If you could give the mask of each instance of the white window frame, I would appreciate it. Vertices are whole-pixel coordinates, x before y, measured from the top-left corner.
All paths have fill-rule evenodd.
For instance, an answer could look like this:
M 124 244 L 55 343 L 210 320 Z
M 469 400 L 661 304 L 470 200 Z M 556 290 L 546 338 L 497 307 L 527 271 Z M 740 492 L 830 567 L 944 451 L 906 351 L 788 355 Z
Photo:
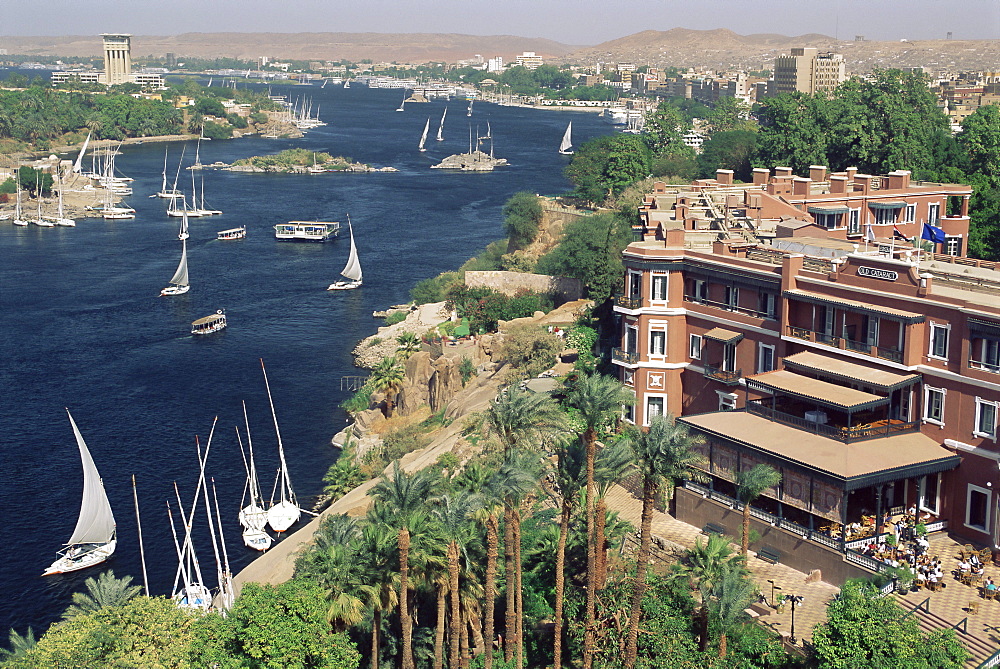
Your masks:
M 979 339 L 979 359 L 974 361 L 972 367 L 978 369 L 995 373 L 1000 373 L 1000 341 L 984 337 Z M 992 361 L 987 359 L 987 352 L 992 352 Z
M 967 528 L 986 533 L 990 533 L 990 526 L 992 506 L 992 490 L 969 483 L 967 487 L 964 524 Z M 986 495 L 985 514 L 985 526 L 974 525 L 970 524 L 971 496 L 973 492 L 978 492 Z
M 946 235 L 944 244 L 942 250 L 945 255 L 956 256 L 960 256 L 959 249 L 962 245 L 962 241 L 963 237 L 960 235 Z
M 669 274 L 661 272 L 651 273 L 650 290 L 650 302 L 665 303 L 669 300 Z M 662 297 L 657 297 L 657 288 L 658 284 L 662 285 Z
M 667 354 L 667 329 L 666 325 L 651 325 L 648 332 L 648 355 L 651 357 L 662 358 L 666 358 Z M 654 344 L 658 339 L 662 344 L 662 349 L 658 351 L 654 350 Z
M 631 404 L 622 404 L 622 420 L 631 424 L 635 425 L 635 414 L 638 408 L 637 404 L 634 402 Z M 635 396 L 635 392 L 633 389 L 632 392 L 633 397 Z
M 637 295 L 641 301 L 642 293 L 642 272 L 630 270 L 628 272 L 628 290 L 626 297 L 633 300 Z
M 758 294 L 758 311 L 764 318 L 773 320 L 776 316 L 776 295 L 769 291 L 760 290 Z
M 813 214 L 815 224 L 818 226 L 828 230 L 841 229 L 845 226 L 842 225 L 843 219 L 843 213 L 829 214 Z
M 928 214 L 927 223 L 934 226 L 938 226 L 940 221 L 940 211 L 941 207 L 940 203 L 928 203 Z
M 660 399 L 662 402 L 662 413 L 654 415 L 666 415 L 668 411 L 667 395 L 663 393 L 648 393 L 644 395 L 643 414 L 643 426 L 647 427 L 650 425 L 652 417 L 656 417 L 650 415 L 650 400 L 655 399 Z
M 860 208 L 850 208 L 848 212 L 848 234 L 861 234 L 862 230 L 861 225 L 861 212 Z
M 951 325 L 948 323 L 938 323 L 931 321 L 929 328 L 929 337 L 928 358 L 937 360 L 948 361 L 950 349 L 950 337 Z M 944 356 L 935 354 L 935 333 L 940 330 L 944 330 Z
M 914 203 L 910 203 L 905 205 L 903 223 L 914 223 L 916 220 L 916 211 L 917 205 Z
M 708 300 L 709 290 L 709 281 L 702 279 L 692 279 L 693 283 L 692 286 L 693 288 L 692 301 L 700 304 L 705 302 Z
M 920 510 L 939 516 L 941 485 L 941 473 L 936 474 L 930 474 L 923 477 L 919 480 L 918 499 L 918 505 Z M 926 497 L 926 483 L 928 478 L 934 476 L 936 483 L 935 489 L 934 506 L 932 507 L 925 503 L 928 501 Z
M 739 307 L 739 302 L 740 290 L 738 286 L 732 285 L 726 285 L 725 288 L 723 297 L 724 309 L 731 311 L 736 311 Z
M 975 398 L 976 403 L 975 420 L 973 428 L 973 435 L 979 437 L 986 438 L 996 442 L 997 436 L 997 420 L 1000 407 L 1000 403 L 993 401 L 984 399 L 980 397 Z M 987 406 L 993 409 L 993 417 L 991 431 L 988 432 L 981 429 L 981 421 L 983 414 L 983 408 Z
M 775 345 L 759 342 L 758 346 L 756 366 L 757 370 L 757 374 L 765 373 L 776 369 Z M 762 364 L 763 360 L 763 354 L 764 350 L 769 350 L 770 354 L 770 363 L 768 369 L 764 369 Z
M 695 334 L 691 334 L 689 338 L 689 343 L 688 354 L 691 359 L 696 360 L 702 360 L 703 344 L 703 339 L 702 335 Z
M 890 225 L 894 225 L 898 223 L 898 209 L 883 209 L 875 209 L 875 218 L 874 225 L 885 226 Z
M 717 390 L 716 392 L 719 400 L 718 411 L 735 411 L 738 398 L 737 394 Z
M 624 351 L 627 353 L 638 354 L 638 345 L 639 341 L 638 336 L 638 329 L 637 324 L 631 323 L 627 323 L 625 327 L 625 334 L 624 341 L 622 342 Z M 629 330 L 635 331 L 634 332 L 635 350 L 630 350 L 628 345 L 629 339 Z
M 945 410 L 947 389 L 943 388 L 938 388 L 925 385 L 924 387 L 922 413 L 922 422 L 933 424 L 943 427 L 945 424 Z M 940 419 L 930 417 L 928 413 L 930 406 L 930 393 L 940 393 L 941 398 L 940 415 Z
M 634 380 L 635 370 L 627 368 L 622 368 L 623 372 L 622 383 L 627 386 L 634 386 Z

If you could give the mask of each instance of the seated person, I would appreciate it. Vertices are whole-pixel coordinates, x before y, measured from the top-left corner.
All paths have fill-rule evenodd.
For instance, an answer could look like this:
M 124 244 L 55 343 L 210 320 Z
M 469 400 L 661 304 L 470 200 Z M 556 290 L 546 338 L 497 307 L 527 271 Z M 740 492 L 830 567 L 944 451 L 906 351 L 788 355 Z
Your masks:
M 988 578 L 984 587 L 985 591 L 995 593 L 997 590 L 997 586 L 993 581 L 992 577 Z
M 970 572 L 971 568 L 971 564 L 967 560 L 963 559 L 958 566 L 960 573 L 966 573 Z

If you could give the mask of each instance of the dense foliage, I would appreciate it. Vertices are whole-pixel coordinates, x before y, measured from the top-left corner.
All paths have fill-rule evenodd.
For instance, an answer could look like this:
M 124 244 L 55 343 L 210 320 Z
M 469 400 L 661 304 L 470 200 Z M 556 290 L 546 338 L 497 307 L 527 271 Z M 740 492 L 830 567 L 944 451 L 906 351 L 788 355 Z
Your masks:
M 543 213 L 542 208 L 537 195 L 524 191 L 513 194 L 505 204 L 502 211 L 504 218 L 504 228 L 509 240 L 508 250 L 512 251 L 523 248 L 533 241 L 538 233 Z
M 509 296 L 490 288 L 482 287 L 469 287 L 463 284 L 453 287 L 449 292 L 446 307 L 455 309 L 460 318 L 468 318 L 471 332 L 495 332 L 500 320 L 505 321 L 530 316 L 536 311 L 549 311 L 552 307 L 551 298 L 547 295 L 525 291 L 521 291 L 513 296 Z
M 536 268 L 539 273 L 578 278 L 585 287 L 589 298 L 601 303 L 611 295 L 615 286 L 620 282 L 622 268 L 621 253 L 632 239 L 630 223 L 623 217 L 612 212 L 576 218 L 564 228 L 564 238 L 558 246 L 540 259 Z

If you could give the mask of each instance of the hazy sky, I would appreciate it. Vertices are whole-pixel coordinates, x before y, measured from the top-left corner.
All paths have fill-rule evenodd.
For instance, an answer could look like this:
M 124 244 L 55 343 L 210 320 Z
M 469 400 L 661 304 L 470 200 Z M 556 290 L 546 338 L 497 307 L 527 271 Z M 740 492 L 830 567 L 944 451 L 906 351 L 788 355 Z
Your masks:
M 822 33 L 848 40 L 859 34 L 877 40 L 944 38 L 949 30 L 955 39 L 1000 39 L 1000 0 L 461 0 L 84 0 L 46 0 L 42 3 L 25 0 L 4 0 L 0 35 L 52 35 L 127 32 L 138 35 L 167 35 L 189 32 L 447 32 L 481 35 L 509 34 L 527 37 L 543 37 L 569 44 L 590 45 L 649 29 L 662 30 L 678 27 L 697 29 L 729 28 L 740 34 L 772 32 L 793 36 L 808 33 Z

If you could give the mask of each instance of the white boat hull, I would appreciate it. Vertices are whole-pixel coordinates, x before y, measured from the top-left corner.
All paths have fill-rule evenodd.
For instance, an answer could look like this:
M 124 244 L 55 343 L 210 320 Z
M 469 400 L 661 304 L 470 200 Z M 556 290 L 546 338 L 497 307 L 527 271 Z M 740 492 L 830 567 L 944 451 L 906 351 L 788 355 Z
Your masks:
M 248 529 L 262 530 L 267 524 L 268 518 L 267 511 L 254 504 L 243 508 L 239 513 L 239 522 L 244 528 Z
M 32 222 L 37 226 L 50 228 L 56 225 L 51 221 L 46 220 L 42 219 L 37 219 Z
M 196 583 L 181 589 L 182 590 L 172 597 L 178 607 L 186 609 L 208 611 L 212 602 L 212 597 L 211 592 L 206 586 Z
M 76 221 L 72 219 L 63 218 L 61 219 L 57 219 L 54 221 L 55 225 L 65 227 L 76 227 Z
M 77 571 L 105 562 L 114 553 L 116 546 L 116 538 L 109 542 L 101 545 L 89 551 L 84 551 L 74 555 L 73 551 L 77 547 L 71 547 L 56 560 L 43 574 L 44 576 Z
M 29 225 L 29 223 L 27 220 L 19 219 L 15 219 L 12 221 L 13 225 L 21 227 L 25 227 Z
M 299 520 L 301 513 L 298 507 L 290 501 L 285 501 L 277 503 L 267 511 L 268 523 L 275 532 L 283 532 L 287 530 Z
M 242 534 L 245 545 L 250 548 L 263 552 L 270 548 L 273 542 L 272 537 L 261 529 L 247 529 Z
M 356 281 L 338 281 L 334 283 L 330 284 L 327 290 L 348 290 L 357 288 L 362 285 L 362 280 Z
M 161 290 L 160 296 L 172 296 L 181 295 L 187 293 L 190 289 L 190 285 L 178 285 L 176 286 L 169 286 Z

